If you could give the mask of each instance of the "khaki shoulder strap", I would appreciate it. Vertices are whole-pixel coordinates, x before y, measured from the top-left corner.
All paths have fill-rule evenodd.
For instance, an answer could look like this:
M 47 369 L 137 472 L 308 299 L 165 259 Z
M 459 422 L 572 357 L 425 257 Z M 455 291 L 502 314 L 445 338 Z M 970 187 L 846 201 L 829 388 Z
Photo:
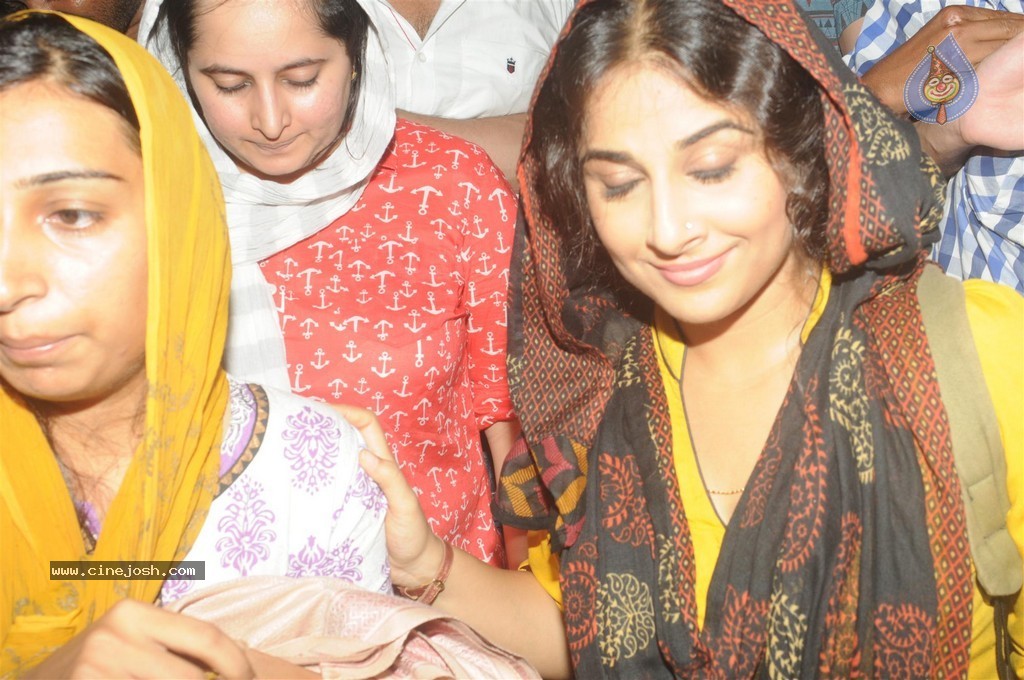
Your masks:
M 987 594 L 994 597 L 1012 595 L 1021 589 L 1024 578 L 1024 564 L 1007 529 L 1006 518 L 1010 505 L 1008 497 L 1006 461 L 993 405 L 984 377 L 966 312 L 966 303 L 962 282 L 944 275 L 938 267 L 927 265 L 918 285 L 918 295 L 929 344 L 936 368 L 942 399 L 949 417 L 955 462 L 962 485 L 970 546 L 979 583 Z

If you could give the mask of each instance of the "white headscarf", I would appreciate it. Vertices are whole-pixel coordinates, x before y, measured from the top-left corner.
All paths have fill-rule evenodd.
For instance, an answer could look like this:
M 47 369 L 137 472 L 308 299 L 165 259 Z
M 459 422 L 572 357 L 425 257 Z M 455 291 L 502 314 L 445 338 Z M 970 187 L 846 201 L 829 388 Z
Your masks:
M 396 122 L 393 84 L 382 46 L 372 22 L 368 30 L 361 88 L 350 131 L 327 159 L 287 186 L 242 172 L 214 139 L 193 106 L 193 119 L 211 156 L 222 183 L 227 212 L 233 268 L 228 336 L 225 354 L 225 369 L 241 379 L 289 390 L 284 338 L 278 323 L 274 287 L 266 281 L 257 263 L 319 232 L 348 211 L 357 202 L 392 139 Z M 166 27 L 149 39 L 162 0 L 147 0 L 140 23 L 139 40 L 166 66 L 187 98 L 184 74 L 171 47 Z M 358 0 L 361 6 L 371 0 Z

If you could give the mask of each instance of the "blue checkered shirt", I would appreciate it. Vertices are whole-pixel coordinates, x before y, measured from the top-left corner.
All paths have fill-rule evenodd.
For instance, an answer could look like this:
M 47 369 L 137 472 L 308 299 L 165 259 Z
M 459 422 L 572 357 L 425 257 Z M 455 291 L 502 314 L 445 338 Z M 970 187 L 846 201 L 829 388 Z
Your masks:
M 962 169 L 953 176 L 948 185 L 940 240 L 932 249 L 932 256 L 949 274 L 962 278 L 981 278 L 1009 285 L 1024 293 L 1024 154 L 996 156 L 976 154 L 970 156 Z M 847 63 L 860 75 L 904 42 L 947 5 L 969 5 L 1024 14 L 1024 0 L 876 0 L 865 16 L 860 35 L 852 52 L 846 56 Z

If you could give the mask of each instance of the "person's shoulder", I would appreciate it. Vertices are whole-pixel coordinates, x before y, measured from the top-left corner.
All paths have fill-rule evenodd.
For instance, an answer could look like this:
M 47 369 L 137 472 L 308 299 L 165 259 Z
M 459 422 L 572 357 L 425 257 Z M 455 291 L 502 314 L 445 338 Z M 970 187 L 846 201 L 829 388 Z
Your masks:
M 998 410 L 1000 405 L 1019 402 L 1024 383 L 1024 298 L 1015 290 L 1005 285 L 979 280 L 969 280 L 964 282 L 966 309 L 970 329 L 985 378 Z
M 449 182 L 453 186 L 461 182 L 469 181 L 486 185 L 504 183 L 504 177 L 485 150 L 478 145 L 457 135 L 450 134 L 431 126 L 399 118 L 396 125 L 394 155 L 398 162 L 393 164 L 404 175 L 416 172 L 434 175 L 434 184 Z M 447 169 L 439 178 L 436 173 L 437 167 L 432 163 L 420 162 L 431 157 L 439 159 Z M 401 162 L 414 155 L 418 157 L 415 163 Z
M 448 133 L 430 125 L 416 122 L 399 117 L 396 123 L 395 140 L 395 147 L 397 148 L 404 144 L 435 150 L 449 151 L 457 150 L 464 154 L 474 156 L 485 155 L 484 150 L 478 145 L 460 136 Z
M 976 337 L 980 335 L 991 336 L 1008 342 L 1015 341 L 1018 351 L 1024 340 L 1024 297 L 1010 286 L 983 280 L 972 279 L 963 282 L 966 305 L 969 322 Z
M 286 430 L 291 431 L 299 430 L 335 438 L 340 442 L 353 446 L 361 445 L 362 439 L 357 429 L 345 420 L 335 408 L 326 402 L 295 394 L 286 390 L 254 383 L 246 383 L 229 376 L 229 380 L 238 385 L 247 385 L 249 389 L 265 395 L 269 415 Z

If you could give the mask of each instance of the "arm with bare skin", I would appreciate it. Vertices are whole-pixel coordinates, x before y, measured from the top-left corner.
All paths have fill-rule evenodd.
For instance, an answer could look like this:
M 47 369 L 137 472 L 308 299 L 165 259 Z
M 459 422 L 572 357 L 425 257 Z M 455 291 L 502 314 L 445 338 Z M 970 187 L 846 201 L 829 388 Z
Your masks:
M 838 45 L 841 53 L 845 54 L 852 50 L 860 33 L 861 28 L 863 24 L 863 16 L 848 25 L 839 36 L 838 41 Z
M 526 119 L 526 113 L 501 116 L 466 119 L 456 119 L 417 114 L 399 110 L 398 116 L 419 123 L 429 125 L 450 134 L 456 135 L 477 144 L 486 151 L 494 163 L 503 173 L 515 192 L 519 192 L 516 171 Z
M 486 564 L 459 550 L 455 550 L 454 561 L 444 588 L 433 605 L 463 620 L 491 641 L 527 659 L 547 678 L 566 678 L 571 673 L 564 627 L 559 607 L 530 573 L 500 569 Z M 362 431 L 370 450 L 361 451 L 360 461 L 368 475 L 378 483 L 388 500 L 386 524 L 388 550 L 392 566 L 392 579 L 396 584 L 411 587 L 430 582 L 437 573 L 444 556 L 444 543 L 432 533 L 415 496 L 388 450 L 378 424 L 373 432 L 372 413 L 358 409 L 343 411 L 346 419 Z
M 959 170 L 972 150 L 978 147 L 985 147 L 999 151 L 1018 152 L 1024 149 L 1024 33 L 1020 33 L 987 56 L 976 68 L 981 93 L 973 105 L 959 118 L 944 125 L 917 123 L 917 129 L 924 149 L 940 166 L 947 177 Z
M 127 599 L 121 601 L 24 676 L 28 678 L 107 677 L 156 677 L 205 678 L 208 671 L 225 678 L 255 678 L 256 672 L 244 649 L 214 625 L 180 614 L 165 611 L 154 605 Z
M 976 67 L 987 57 L 1024 30 L 1024 15 L 1008 12 L 968 6 L 947 6 L 941 10 L 913 36 L 890 54 L 879 61 L 863 75 L 862 81 L 885 105 L 898 115 L 907 115 L 903 97 L 904 86 L 911 73 L 927 52 L 927 48 L 938 44 L 951 34 L 971 62 Z
M 956 173 L 976 146 L 1005 151 L 1017 151 L 1024 147 L 1024 124 L 1022 118 L 1024 95 L 1024 15 L 1008 12 L 968 6 L 947 6 L 941 10 L 915 34 L 864 74 L 862 81 L 888 107 L 897 115 L 908 116 L 903 95 L 905 84 L 929 48 L 951 35 L 975 67 L 978 75 L 979 93 L 977 100 L 962 117 L 942 125 L 918 122 L 916 126 L 923 150 L 933 158 L 948 177 Z

